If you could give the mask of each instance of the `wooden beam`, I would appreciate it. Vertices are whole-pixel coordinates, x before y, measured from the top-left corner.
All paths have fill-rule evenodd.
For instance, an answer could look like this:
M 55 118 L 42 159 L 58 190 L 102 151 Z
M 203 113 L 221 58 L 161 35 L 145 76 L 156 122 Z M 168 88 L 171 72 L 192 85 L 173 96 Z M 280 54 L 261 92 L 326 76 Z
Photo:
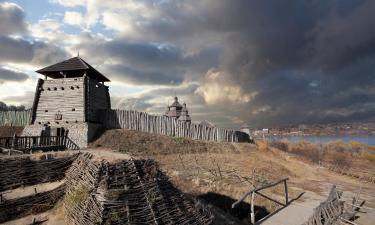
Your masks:
M 259 192 L 260 191 L 255 191 L 255 193 L 265 198 L 278 204 L 283 206 L 287 206 L 285 204 L 278 201 L 269 197 L 264 194 Z
M 254 192 L 255 192 L 268 188 L 272 187 L 279 184 L 280 183 L 285 182 L 290 179 L 288 178 L 285 178 L 278 180 L 262 186 L 254 189 L 243 195 L 239 200 L 232 204 L 232 208 L 233 208 L 238 204 L 243 201 L 246 197 Z
M 287 180 L 284 180 L 284 184 L 285 196 L 285 206 L 289 204 L 288 193 Z
M 250 214 L 251 218 L 251 223 L 254 225 L 255 223 L 255 219 L 254 204 L 255 192 L 252 192 L 251 195 L 251 216 Z

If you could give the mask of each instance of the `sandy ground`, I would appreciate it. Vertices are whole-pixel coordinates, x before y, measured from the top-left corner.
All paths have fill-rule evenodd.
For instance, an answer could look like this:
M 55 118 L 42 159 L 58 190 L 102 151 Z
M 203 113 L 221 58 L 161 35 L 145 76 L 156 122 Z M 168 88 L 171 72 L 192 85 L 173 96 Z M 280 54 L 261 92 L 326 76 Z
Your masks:
M 24 197 L 28 196 L 33 195 L 36 193 L 39 193 L 49 191 L 54 189 L 58 187 L 64 183 L 64 180 L 56 182 L 43 183 L 35 185 L 23 187 L 15 189 L 2 192 L 4 198 L 10 200 L 8 199 L 12 199 Z

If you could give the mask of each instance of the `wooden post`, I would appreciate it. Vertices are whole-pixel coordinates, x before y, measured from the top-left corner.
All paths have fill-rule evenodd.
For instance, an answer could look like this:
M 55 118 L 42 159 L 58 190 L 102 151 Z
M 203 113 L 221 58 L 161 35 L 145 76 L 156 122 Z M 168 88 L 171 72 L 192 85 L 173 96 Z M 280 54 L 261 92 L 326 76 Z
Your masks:
M 16 133 L 14 133 L 12 142 L 12 146 L 11 149 L 15 149 L 16 141 L 17 136 Z
M 255 223 L 255 219 L 254 204 L 255 192 L 252 192 L 251 197 L 251 212 L 250 217 L 251 215 L 251 223 L 254 225 Z
M 287 206 L 289 202 L 288 199 L 288 193 L 287 180 L 284 180 L 284 184 L 285 194 L 285 206 Z

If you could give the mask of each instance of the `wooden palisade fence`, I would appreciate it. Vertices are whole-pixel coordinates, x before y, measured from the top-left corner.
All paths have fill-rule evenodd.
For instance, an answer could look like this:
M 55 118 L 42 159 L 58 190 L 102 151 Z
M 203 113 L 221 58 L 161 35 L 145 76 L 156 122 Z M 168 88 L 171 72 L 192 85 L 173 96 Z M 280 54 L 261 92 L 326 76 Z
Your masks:
M 102 125 L 107 129 L 124 129 L 137 130 L 154 134 L 159 134 L 177 137 L 182 137 L 207 141 L 228 142 L 249 142 L 249 135 L 243 132 L 230 129 L 215 127 L 210 127 L 195 123 L 180 121 L 170 117 L 157 115 L 152 115 L 142 112 L 123 110 L 114 110 L 110 109 L 108 110 L 102 110 L 98 112 L 98 116 Z M 15 126 L 24 126 L 30 124 L 32 115 L 31 110 L 26 110 L 24 111 L 0 111 L 0 126 L 8 125 Z
M 27 109 L 29 110 L 19 111 L 0 111 L 0 126 L 25 126 L 30 124 L 31 120 L 31 109 Z
M 164 116 L 151 115 L 143 112 L 120 110 L 102 110 L 99 114 L 103 126 L 107 129 L 124 129 L 137 130 L 154 134 L 159 134 L 177 137 L 182 137 L 207 141 L 230 142 L 245 142 L 249 141 L 249 137 L 246 133 L 238 131 L 216 127 L 210 127 L 199 124 L 181 121 L 175 119 L 170 117 Z

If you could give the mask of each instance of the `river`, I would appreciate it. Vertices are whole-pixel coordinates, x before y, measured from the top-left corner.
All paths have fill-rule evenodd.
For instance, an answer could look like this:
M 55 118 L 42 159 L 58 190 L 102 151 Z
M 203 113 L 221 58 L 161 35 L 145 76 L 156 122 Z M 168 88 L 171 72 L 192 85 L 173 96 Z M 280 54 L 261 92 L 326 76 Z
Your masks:
M 364 143 L 371 146 L 375 146 L 375 135 L 365 136 L 319 136 L 307 135 L 305 136 L 281 136 L 269 137 L 269 139 L 278 140 L 286 140 L 292 142 L 297 142 L 304 141 L 312 143 L 318 143 L 318 144 L 322 143 L 322 144 L 335 141 L 345 141 L 343 142 L 355 141 L 359 142 Z

